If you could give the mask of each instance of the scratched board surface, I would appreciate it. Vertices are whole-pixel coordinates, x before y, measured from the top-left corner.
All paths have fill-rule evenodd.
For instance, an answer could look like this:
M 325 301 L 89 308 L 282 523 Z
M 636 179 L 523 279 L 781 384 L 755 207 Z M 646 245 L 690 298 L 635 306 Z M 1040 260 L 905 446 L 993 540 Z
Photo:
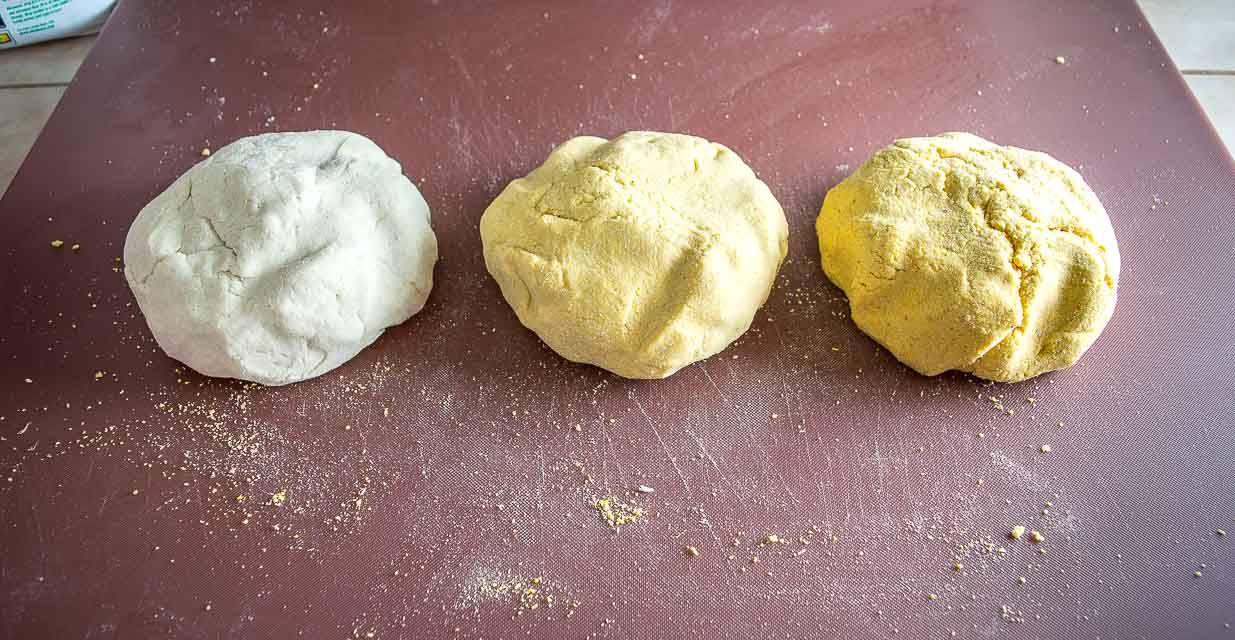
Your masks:
M 442 637 L 1012 637 L 1224 638 L 1235 619 L 1235 545 L 1217 530 L 1235 530 L 1233 202 L 1235 169 L 1132 2 L 658 2 L 618 3 L 204 2 L 123 1 L 0 206 L 3 235 L 0 415 L 0 636 L 7 638 Z M 119 256 L 127 227 L 141 206 L 211 149 L 249 133 L 344 128 L 370 136 L 401 163 L 429 200 L 442 255 L 428 307 L 339 370 L 305 384 L 269 389 L 203 378 L 163 356 L 152 340 L 124 282 Z M 1042 149 L 1080 169 L 1108 207 L 1124 259 L 1119 306 L 1105 333 L 1077 367 L 1018 385 L 992 385 L 960 375 L 920 378 L 854 329 L 842 294 L 822 277 L 812 226 L 825 191 L 891 139 L 965 129 L 1006 144 Z M 747 335 L 721 354 L 662 381 L 630 381 L 560 359 L 519 324 L 483 268 L 477 222 L 488 201 L 574 134 L 613 135 L 629 129 L 685 131 L 727 144 L 751 164 L 786 208 L 791 249 L 769 300 Z

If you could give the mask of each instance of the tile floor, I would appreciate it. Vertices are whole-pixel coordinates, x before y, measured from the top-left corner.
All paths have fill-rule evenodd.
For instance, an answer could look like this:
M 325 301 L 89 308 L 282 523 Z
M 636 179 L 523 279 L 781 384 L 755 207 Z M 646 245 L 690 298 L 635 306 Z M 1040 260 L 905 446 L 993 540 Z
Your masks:
M 1235 4 L 1230 0 L 1140 0 L 1141 6 L 1229 149 L 1235 150 Z M 74 74 L 95 40 L 94 35 L 13 50 L 0 52 L 0 196 L 5 191 Z
M 95 36 L 86 36 L 0 52 L 0 196 L 5 191 L 78 68 L 95 41 Z

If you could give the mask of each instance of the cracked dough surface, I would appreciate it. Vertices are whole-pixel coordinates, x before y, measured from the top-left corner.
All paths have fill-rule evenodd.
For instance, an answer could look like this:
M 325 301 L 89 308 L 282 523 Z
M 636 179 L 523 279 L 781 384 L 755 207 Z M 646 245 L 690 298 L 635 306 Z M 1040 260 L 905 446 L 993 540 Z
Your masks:
M 855 324 L 906 364 L 927 376 L 955 369 L 997 381 L 1018 381 L 1074 364 L 1098 336 L 1114 311 L 1120 264 L 1115 234 L 1101 203 L 1076 171 L 1043 153 L 996 145 L 971 134 L 949 133 L 937 137 L 902 139 L 883 149 L 827 194 L 816 224 L 824 271 L 848 296 Z
M 127 235 L 124 251 L 125 275 L 158 344 L 172 357 L 206 375 L 280 385 L 315 377 L 346 362 L 379 337 L 385 328 L 403 322 L 422 308 L 431 288 L 437 248 L 425 200 L 396 163 L 368 138 L 342 130 L 263 134 L 236 140 L 190 169 L 139 212 Z
M 566 359 L 597 365 L 627 378 L 662 378 L 724 349 L 748 329 L 757 310 L 766 300 L 787 247 L 787 225 L 782 209 L 767 187 L 739 157 L 724 146 L 688 135 L 631 131 L 616 138 L 575 137 L 555 149 L 540 168 L 508 185 L 486 210 L 480 224 L 486 265 L 521 322 Z

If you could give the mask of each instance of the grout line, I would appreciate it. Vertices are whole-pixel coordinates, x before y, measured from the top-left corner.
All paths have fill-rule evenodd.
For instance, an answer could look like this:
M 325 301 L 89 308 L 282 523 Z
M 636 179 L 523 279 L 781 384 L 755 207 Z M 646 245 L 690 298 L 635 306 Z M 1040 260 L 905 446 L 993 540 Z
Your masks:
M 1235 76 L 1235 69 L 1184 69 L 1180 71 L 1184 75 L 1213 76 Z
M 24 83 L 0 84 L 0 90 L 9 89 L 26 89 L 41 88 L 64 87 L 68 86 L 70 82 L 47 82 L 39 83 Z

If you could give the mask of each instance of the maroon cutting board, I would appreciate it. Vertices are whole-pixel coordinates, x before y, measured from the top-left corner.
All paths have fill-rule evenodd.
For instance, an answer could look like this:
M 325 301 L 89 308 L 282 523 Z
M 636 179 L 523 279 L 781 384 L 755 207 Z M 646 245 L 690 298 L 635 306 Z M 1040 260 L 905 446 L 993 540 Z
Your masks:
M 1229 638 L 1235 618 L 1235 232 L 1235 168 L 1133 2 L 694 2 L 585 3 L 169 1 L 127 0 L 120 5 L 0 206 L 4 259 L 0 272 L 0 636 L 7 638 L 589 638 L 951 638 Z M 201 378 L 165 357 L 152 342 L 117 262 L 127 227 L 140 208 L 201 156 L 242 135 L 322 127 L 363 132 L 399 161 L 428 198 L 442 253 L 429 306 L 336 372 L 292 387 L 265 389 Z M 1048 152 L 1079 169 L 1108 207 L 1124 256 L 1118 308 L 1106 331 L 1077 367 L 1018 385 L 993 385 L 961 375 L 919 377 L 854 328 L 842 294 L 822 276 L 812 226 L 825 191 L 890 140 L 952 130 Z M 560 359 L 519 324 L 484 270 L 476 221 L 502 186 L 536 166 L 554 145 L 576 134 L 614 135 L 631 128 L 691 132 L 729 145 L 759 171 L 790 219 L 790 256 L 751 331 L 725 352 L 662 381 L 630 381 Z M 608 496 L 646 510 L 642 520 L 613 531 L 592 504 Z M 1016 524 L 1046 535 L 1041 545 L 1006 538 Z

